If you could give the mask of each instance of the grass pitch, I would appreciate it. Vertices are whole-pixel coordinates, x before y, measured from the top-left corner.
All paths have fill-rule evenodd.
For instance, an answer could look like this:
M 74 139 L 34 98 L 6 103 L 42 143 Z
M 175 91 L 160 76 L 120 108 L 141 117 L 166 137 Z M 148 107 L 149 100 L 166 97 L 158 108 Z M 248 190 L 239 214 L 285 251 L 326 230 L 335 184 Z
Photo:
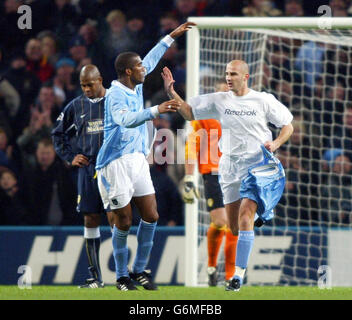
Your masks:
M 138 291 L 122 292 L 111 285 L 101 289 L 79 289 L 75 286 L 32 286 L 32 289 L 20 289 L 16 286 L 0 286 L 0 300 L 203 300 L 302 300 L 352 300 L 352 288 L 343 288 L 321 289 L 314 287 L 271 287 L 267 286 L 261 287 L 242 287 L 240 292 L 226 292 L 223 287 L 188 288 L 181 286 L 159 286 L 159 291 L 147 291 L 140 287 Z

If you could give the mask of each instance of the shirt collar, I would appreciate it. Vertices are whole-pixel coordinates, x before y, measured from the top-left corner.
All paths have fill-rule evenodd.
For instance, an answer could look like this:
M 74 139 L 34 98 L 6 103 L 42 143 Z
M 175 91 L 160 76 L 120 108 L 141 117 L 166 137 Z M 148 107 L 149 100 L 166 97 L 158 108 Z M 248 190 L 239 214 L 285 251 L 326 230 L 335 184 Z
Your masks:
M 124 90 L 131 93 L 135 94 L 137 93 L 135 88 L 134 90 L 133 90 L 124 85 L 120 82 L 117 80 L 113 80 L 111 84 L 112 86 L 116 86 L 119 87 Z

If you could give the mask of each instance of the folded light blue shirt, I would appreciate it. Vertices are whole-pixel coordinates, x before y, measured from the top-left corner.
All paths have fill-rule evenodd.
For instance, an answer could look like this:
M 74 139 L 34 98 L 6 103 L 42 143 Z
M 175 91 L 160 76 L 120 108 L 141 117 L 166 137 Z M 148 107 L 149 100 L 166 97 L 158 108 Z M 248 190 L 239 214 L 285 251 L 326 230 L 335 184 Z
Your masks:
M 253 166 L 248 169 L 248 176 L 241 182 L 240 191 L 240 198 L 248 198 L 256 202 L 258 206 L 256 214 L 265 222 L 273 218 L 275 214 L 273 210 L 281 198 L 285 187 L 285 174 L 284 169 L 280 161 L 262 145 L 261 147 L 264 157 L 263 161 Z

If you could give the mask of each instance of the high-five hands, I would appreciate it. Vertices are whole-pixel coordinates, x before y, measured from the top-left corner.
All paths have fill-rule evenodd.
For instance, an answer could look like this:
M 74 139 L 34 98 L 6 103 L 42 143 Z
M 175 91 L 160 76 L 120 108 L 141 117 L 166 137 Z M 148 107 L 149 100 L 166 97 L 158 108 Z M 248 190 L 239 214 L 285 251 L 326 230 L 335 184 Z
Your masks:
M 180 103 L 174 99 L 171 100 L 167 101 L 166 101 L 162 103 L 158 106 L 158 110 L 160 114 L 170 112 L 176 112 L 180 107 Z
M 174 85 L 175 81 L 171 72 L 166 66 L 165 68 L 164 66 L 163 71 L 161 74 L 162 77 L 164 82 L 164 88 L 167 93 L 170 94 L 170 92 L 174 89 L 173 87 L 173 83 Z

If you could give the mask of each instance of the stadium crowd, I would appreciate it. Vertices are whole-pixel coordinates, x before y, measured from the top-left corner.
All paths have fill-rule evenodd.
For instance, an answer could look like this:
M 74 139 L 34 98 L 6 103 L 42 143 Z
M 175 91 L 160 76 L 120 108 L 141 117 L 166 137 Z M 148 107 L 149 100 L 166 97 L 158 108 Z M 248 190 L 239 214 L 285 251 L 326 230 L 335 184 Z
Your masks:
M 116 56 L 123 51 L 136 51 L 142 58 L 157 41 L 191 16 L 316 16 L 319 5 L 329 4 L 334 16 L 352 16 L 352 1 L 338 0 L 325 1 L 291 0 L 280 1 L 254 0 L 243 1 L 231 0 L 133 0 L 133 7 L 128 0 L 5 0 L 0 5 L 0 225 L 82 225 L 82 217 L 76 214 L 76 170 L 64 163 L 56 156 L 51 140 L 51 131 L 57 118 L 67 103 L 80 94 L 79 72 L 83 66 L 92 63 L 99 67 L 105 88 L 116 78 L 113 63 Z M 352 105 L 347 102 L 351 100 L 352 72 L 352 55 L 343 50 L 335 50 L 307 41 L 299 47 L 275 53 L 275 45 L 267 60 L 268 72 L 274 80 L 267 83 L 265 89 L 275 95 L 293 112 L 295 132 L 291 140 L 277 153 L 287 172 L 286 190 L 277 211 L 278 217 L 273 223 L 313 225 L 322 222 L 351 224 L 352 196 Z M 182 165 L 152 164 L 151 174 L 155 188 L 159 215 L 159 225 L 184 225 L 184 206 L 178 189 L 184 174 Z M 174 75 L 178 92 L 185 96 L 186 65 L 185 60 L 186 43 L 184 37 L 173 44 L 144 85 L 145 105 L 155 105 L 167 99 L 160 74 L 163 67 L 167 66 Z M 154 122 L 157 129 L 168 128 L 176 136 L 177 130 L 185 125 L 178 113 L 161 117 Z M 32 29 L 17 28 L 18 7 L 25 4 L 30 5 L 32 12 Z M 319 56 L 318 66 L 303 66 L 311 57 L 313 51 Z M 303 73 L 311 67 L 318 71 Z M 288 72 L 282 73 L 282 65 Z

